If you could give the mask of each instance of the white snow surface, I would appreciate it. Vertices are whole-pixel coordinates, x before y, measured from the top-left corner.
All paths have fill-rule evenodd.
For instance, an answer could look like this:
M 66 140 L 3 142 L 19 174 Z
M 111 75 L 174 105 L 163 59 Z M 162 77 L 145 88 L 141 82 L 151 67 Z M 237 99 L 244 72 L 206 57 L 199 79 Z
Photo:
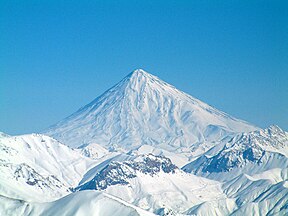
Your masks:
M 226 141 L 220 145 L 216 146 L 217 150 L 213 151 L 213 148 L 208 152 L 208 156 L 204 154 L 200 157 L 184 166 L 182 169 L 188 172 L 218 180 L 224 180 L 228 177 L 236 176 L 240 174 L 254 175 L 256 179 L 258 176 L 263 178 L 263 175 L 257 175 L 269 170 L 266 174 L 271 174 L 272 176 L 267 178 L 275 179 L 275 181 L 286 175 L 277 170 L 287 169 L 288 165 L 288 133 L 284 131 L 277 126 L 274 125 L 267 128 L 247 133 L 238 134 L 234 138 L 227 142 Z M 214 155 L 209 154 L 209 152 L 213 152 Z M 219 146 L 223 147 L 219 148 Z
M 133 178 L 129 180 L 129 186 L 121 185 L 114 185 L 104 190 L 107 193 L 118 197 L 143 209 L 156 213 L 164 208 L 179 213 L 185 213 L 186 210 L 193 206 L 201 203 L 207 201 L 222 199 L 226 198 L 226 195 L 222 192 L 220 183 L 178 171 L 174 174 L 169 174 L 161 172 L 154 176 L 137 173 L 137 178 Z
M 4 136 L 0 137 L 0 195 L 12 198 L 30 201 L 37 201 L 41 202 L 48 201 L 58 198 L 68 193 L 70 188 L 77 186 L 85 173 L 89 168 L 98 163 L 96 161 L 83 156 L 78 152 L 73 150 L 54 139 L 45 135 L 35 134 L 27 134 L 29 135 L 15 136 Z
M 127 154 L 107 151 L 101 147 L 99 155 L 104 152 L 108 153 L 97 159 L 85 158 L 78 149 L 74 150 L 45 135 L 32 134 L 20 136 L 5 136 L 0 138 L 1 171 L 0 182 L 0 215 L 112 215 L 148 215 L 153 213 L 163 215 L 244 215 L 284 215 L 288 213 L 287 208 L 288 198 L 287 167 L 275 167 L 269 164 L 261 163 L 256 173 L 243 171 L 247 164 L 241 167 L 242 171 L 231 174 L 232 170 L 222 173 L 222 182 L 211 180 L 184 172 L 172 166 L 171 172 L 165 173 L 149 162 L 147 166 L 140 166 L 145 172 L 132 171 L 133 166 L 125 168 L 119 165 L 120 170 L 136 175 L 125 179 L 128 183 L 111 185 L 103 190 L 70 191 L 70 187 L 80 186 L 92 180 L 96 174 L 106 169 L 109 164 L 117 162 L 125 165 L 125 161 L 145 162 L 144 157 L 137 152 Z M 273 147 L 275 151 L 270 154 L 280 155 L 284 162 L 285 155 L 279 153 L 280 149 L 287 147 L 283 143 L 286 139 L 282 136 L 278 136 L 277 133 L 283 134 L 280 129 L 273 126 L 260 132 L 251 132 L 252 135 L 258 134 L 256 140 L 269 150 Z M 224 146 L 235 147 L 231 149 L 241 150 L 239 141 L 244 142 L 248 148 L 255 146 L 247 143 L 248 136 L 237 135 L 232 141 L 239 142 L 236 146 L 229 144 Z M 262 142 L 258 135 L 262 133 L 269 134 L 275 140 L 282 141 L 277 144 L 268 140 Z M 154 156 L 150 153 L 147 157 L 153 160 L 158 158 L 164 162 L 168 160 L 161 156 Z M 222 152 L 221 147 L 217 151 L 212 149 L 208 158 L 214 158 L 213 153 Z M 149 151 L 149 147 L 143 146 L 142 152 Z M 93 152 L 97 152 L 98 145 L 93 145 Z M 152 170 L 152 174 L 145 173 L 146 168 Z M 112 170 L 113 175 L 108 177 L 120 176 Z M 247 170 L 256 168 L 251 166 Z
M 100 216 L 104 215 L 119 216 L 117 215 L 126 216 L 150 216 L 155 214 L 145 211 L 122 200 L 116 197 L 104 193 L 93 191 L 81 191 L 66 196 L 60 199 L 53 202 L 43 203 L 23 202 L 22 200 L 18 200 L 0 196 L 0 215 L 15 216 L 40 216 L 38 215 L 53 216 L 59 215 L 72 216 Z
M 72 147 L 76 147 L 93 143 L 97 143 L 110 150 L 119 149 L 131 150 L 142 145 L 150 145 L 171 152 L 186 153 L 189 155 L 199 155 L 214 145 L 214 142 L 228 135 L 232 135 L 239 132 L 248 132 L 258 129 L 248 123 L 232 117 L 227 114 L 220 111 L 181 91 L 156 77 L 140 69 L 138 69 L 127 76 L 117 84 L 90 103 L 83 107 L 73 114 L 50 128 L 45 133 Z
M 83 156 L 88 157 L 94 159 L 100 159 L 109 154 L 109 151 L 105 148 L 100 145 L 95 143 L 91 143 L 90 145 L 82 146 L 81 146 L 77 149 L 76 150 L 80 152 Z
M 117 163 L 115 159 L 109 163 L 102 166 L 98 165 L 98 169 L 93 169 L 94 176 L 81 181 L 80 185 L 75 190 L 92 190 L 103 191 L 107 193 L 120 198 L 125 201 L 148 211 L 156 213 L 163 211 L 171 211 L 179 213 L 183 213 L 193 206 L 208 201 L 221 199 L 225 199 L 226 197 L 221 188 L 221 183 L 203 178 L 190 174 L 184 172 L 171 163 L 170 159 L 163 157 L 150 154 L 146 155 L 127 157 L 129 158 L 119 157 Z

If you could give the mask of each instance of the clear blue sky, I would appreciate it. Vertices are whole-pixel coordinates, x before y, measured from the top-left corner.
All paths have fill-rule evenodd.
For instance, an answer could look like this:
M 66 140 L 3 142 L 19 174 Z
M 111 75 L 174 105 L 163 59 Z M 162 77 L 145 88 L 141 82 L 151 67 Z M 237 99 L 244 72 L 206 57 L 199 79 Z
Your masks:
M 243 119 L 261 127 L 265 127 L 274 123 L 288 130 L 288 2 L 273 0 L 267 1 L 240 0 L 214 1 L 147 1 L 95 1 L 52 1 L 26 0 L 20 1 L 0 0 L 0 131 L 12 134 L 20 134 L 40 131 L 69 115 L 95 98 L 136 68 L 142 68 L 201 100 L 236 117 Z

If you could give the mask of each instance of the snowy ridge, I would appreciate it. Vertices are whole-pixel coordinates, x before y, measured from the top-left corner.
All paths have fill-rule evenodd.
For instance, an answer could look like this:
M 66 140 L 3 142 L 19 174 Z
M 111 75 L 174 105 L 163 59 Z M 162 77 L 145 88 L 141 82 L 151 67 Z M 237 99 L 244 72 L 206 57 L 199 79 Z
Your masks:
M 237 208 L 229 214 L 234 215 L 256 215 L 254 214 L 263 215 L 286 215 L 288 212 L 287 204 L 288 202 L 288 189 L 285 185 L 288 183 L 287 179 L 274 184 L 270 181 L 261 179 L 257 180 L 252 178 L 248 175 L 243 174 L 229 181 L 224 183 L 223 187 L 224 191 L 229 197 L 234 199 L 237 206 Z
M 285 132 L 276 126 L 272 126 L 266 129 L 247 133 L 243 133 L 236 136 L 223 146 L 224 147 L 213 156 L 208 156 L 204 155 L 192 162 L 184 166 L 183 171 L 190 172 L 204 176 L 209 176 L 214 179 L 225 178 L 230 175 L 232 176 L 241 173 L 252 175 L 276 168 L 288 168 L 288 162 L 287 154 L 288 146 L 288 139 L 287 132 Z
M 127 161 L 119 162 L 114 161 L 105 166 L 100 172 L 98 172 L 92 180 L 76 188 L 76 190 L 89 190 L 87 189 L 103 190 L 112 185 L 116 185 L 118 184 L 125 185 L 129 184 L 128 179 L 137 178 L 137 172 L 140 172 L 144 174 L 153 176 L 160 172 L 169 173 L 175 173 L 175 170 L 178 169 L 174 164 L 172 164 L 170 159 L 162 156 L 155 156 L 151 154 L 147 155 L 142 155 L 137 157 L 132 160 Z
M 56 140 L 45 135 L 35 134 L 30 135 L 14 136 L 4 136 L 0 137 L 0 170 L 2 174 L 0 176 L 0 195 L 17 199 L 21 199 L 31 201 L 38 201 L 40 202 L 54 200 L 70 192 L 70 188 L 77 186 L 77 185 L 88 168 L 97 162 L 85 157 L 81 156 L 81 154 L 60 143 Z
M 127 154 L 133 156 L 152 153 L 153 155 L 162 156 L 169 158 L 172 162 L 174 164 L 179 167 L 181 167 L 188 163 L 188 161 L 189 159 L 184 155 L 178 153 L 170 152 L 166 150 L 148 145 L 141 145 L 141 146 L 128 152 Z
M 248 133 L 239 134 L 229 141 L 220 145 L 222 148 L 217 147 L 216 150 L 211 150 L 196 160 L 183 167 L 182 170 L 223 182 L 222 189 L 227 197 L 226 199 L 207 201 L 193 207 L 186 212 L 187 214 L 206 215 L 215 215 L 213 214 L 223 215 L 288 215 L 288 204 L 288 178 L 287 137 L 287 133 L 277 126 L 271 126 L 266 129 L 256 131 Z
M 238 132 L 247 132 L 257 129 L 243 121 L 234 118 L 180 91 L 156 77 L 142 70 L 135 70 L 113 87 L 97 98 L 93 101 L 62 121 L 48 129 L 46 133 L 73 147 L 93 143 L 97 143 L 111 150 L 123 149 L 130 150 L 144 144 L 155 146 L 170 151 L 184 152 L 195 155 L 200 154 L 209 149 L 215 141 Z

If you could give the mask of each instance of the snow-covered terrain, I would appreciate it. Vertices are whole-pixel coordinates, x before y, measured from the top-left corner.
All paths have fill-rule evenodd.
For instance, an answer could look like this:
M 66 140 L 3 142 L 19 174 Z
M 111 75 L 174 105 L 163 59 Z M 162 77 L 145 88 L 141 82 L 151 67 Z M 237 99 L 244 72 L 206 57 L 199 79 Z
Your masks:
M 45 135 L 35 134 L 29 134 L 31 135 L 13 136 L 1 136 L 0 139 L 0 195 L 12 198 L 21 199 L 28 201 L 49 201 L 60 197 L 70 192 L 70 188 L 77 186 L 82 177 L 89 168 L 97 163 L 97 162 L 81 155 L 78 151 L 75 151 L 60 143 L 56 140 Z
M 25 202 L 21 200 L 12 199 L 0 196 L 0 215 L 10 215 L 16 216 L 23 215 L 36 216 L 43 215 L 48 216 L 65 215 L 85 216 L 90 215 L 97 216 L 108 215 L 119 216 L 117 215 L 126 216 L 150 216 L 155 214 L 147 212 L 120 199 L 107 194 L 93 191 L 81 191 L 69 195 L 53 202 L 45 203 L 31 203 Z
M 225 146 L 213 156 L 208 152 L 197 159 L 188 164 L 183 167 L 184 171 L 207 177 L 214 179 L 224 179 L 231 176 L 235 176 L 242 173 L 253 175 L 277 168 L 284 169 L 288 167 L 288 134 L 276 126 L 272 126 L 266 129 L 255 131 L 248 133 L 243 133 L 236 136 L 224 145 Z
M 104 191 L 109 194 L 116 196 L 132 204 L 155 213 L 164 212 L 168 212 L 183 213 L 192 206 L 196 205 L 203 202 L 218 199 L 223 199 L 227 196 L 222 192 L 220 183 L 186 173 L 180 170 L 178 167 L 171 163 L 171 160 L 162 156 L 155 156 L 151 154 L 147 155 L 144 155 L 133 157 L 128 160 L 120 162 L 111 162 L 100 170 L 96 171 L 94 177 L 76 188 L 76 190 L 91 190 Z
M 156 77 L 141 70 L 136 70 L 96 99 L 67 118 L 47 130 L 46 135 L 38 134 L 30 134 L 18 136 L 10 136 L 0 131 L 0 215 L 68 215 L 194 215 L 280 215 L 288 215 L 288 133 L 274 125 L 262 130 L 248 123 L 230 116 L 180 91 Z
M 180 91 L 156 77 L 140 69 L 131 73 L 117 84 L 90 103 L 73 114 L 47 130 L 46 133 L 51 136 L 58 139 L 72 147 L 76 147 L 93 143 L 97 143 L 109 149 L 122 149 L 131 150 L 144 144 L 153 146 L 168 151 L 183 153 L 190 155 L 198 155 L 209 149 L 218 140 L 228 135 L 234 134 L 238 132 L 249 132 L 257 128 L 245 122 L 232 117 Z
M 187 172 L 223 182 L 222 187 L 223 191 L 229 198 L 221 203 L 217 202 L 206 202 L 189 210 L 187 213 L 203 215 L 207 214 L 207 209 L 221 205 L 222 210 L 217 210 L 220 215 L 288 215 L 288 159 L 287 155 L 288 145 L 288 133 L 284 131 L 277 126 L 270 126 L 269 128 L 248 133 L 243 133 L 236 136 L 224 145 L 222 149 L 212 150 L 203 155 L 196 160 L 184 166 L 182 169 Z M 208 210 L 208 215 L 213 213 Z M 216 155 L 210 155 L 212 151 Z

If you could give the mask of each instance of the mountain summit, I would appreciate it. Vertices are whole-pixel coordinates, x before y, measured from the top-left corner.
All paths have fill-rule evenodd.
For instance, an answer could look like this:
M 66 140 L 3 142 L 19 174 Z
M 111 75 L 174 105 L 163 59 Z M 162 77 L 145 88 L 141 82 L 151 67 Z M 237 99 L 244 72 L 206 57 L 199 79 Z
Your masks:
M 72 147 L 77 147 L 93 143 L 97 143 L 107 148 L 112 149 L 119 148 L 127 150 L 133 149 L 145 144 L 172 152 L 179 152 L 200 153 L 210 148 L 214 141 L 239 132 L 248 132 L 258 129 L 248 123 L 230 116 L 177 89 L 173 86 L 146 72 L 144 70 L 138 69 L 131 73 L 114 86 L 93 101 L 76 112 L 58 123 L 47 130 L 46 133 Z

